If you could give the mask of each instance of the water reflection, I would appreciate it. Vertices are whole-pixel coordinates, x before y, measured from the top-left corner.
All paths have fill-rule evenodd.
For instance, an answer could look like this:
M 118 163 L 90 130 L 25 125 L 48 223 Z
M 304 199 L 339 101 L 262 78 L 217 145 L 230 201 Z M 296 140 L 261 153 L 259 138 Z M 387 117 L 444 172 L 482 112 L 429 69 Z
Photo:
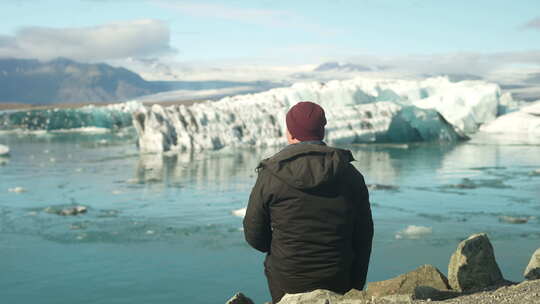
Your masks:
M 203 189 L 209 187 L 211 189 L 234 186 L 235 181 L 250 182 L 256 177 L 255 169 L 260 161 L 276 153 L 281 148 L 271 149 L 238 149 L 219 152 L 189 153 L 181 153 L 168 155 L 152 154 L 140 155 L 134 181 L 141 184 L 160 184 L 164 187 L 186 184 L 194 185 Z M 351 150 L 355 159 L 353 163 L 366 178 L 366 182 L 376 184 L 394 185 L 402 183 L 419 171 L 431 171 L 442 166 L 444 155 L 454 149 L 455 145 L 415 144 L 401 145 L 371 144 L 363 145 L 346 146 L 342 147 Z

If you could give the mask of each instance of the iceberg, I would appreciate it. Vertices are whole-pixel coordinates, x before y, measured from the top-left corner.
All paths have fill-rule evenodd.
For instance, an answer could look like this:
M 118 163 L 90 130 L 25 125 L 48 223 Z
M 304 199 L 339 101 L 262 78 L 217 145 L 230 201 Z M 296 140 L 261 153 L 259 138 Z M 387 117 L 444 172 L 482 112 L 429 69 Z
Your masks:
M 1 145 L 0 143 L 0 156 L 5 156 L 9 155 L 10 151 L 9 147 L 4 145 Z
M 518 111 L 513 112 L 500 116 L 495 120 L 481 127 L 479 131 L 487 133 L 508 134 L 521 134 L 536 137 L 540 137 L 540 100 L 523 107 Z
M 143 107 L 142 103 L 134 100 L 129 102 L 121 103 L 104 106 L 89 105 L 78 108 L 59 108 L 16 111 L 8 111 L 0 112 L 0 131 L 12 131 L 17 130 L 37 132 L 48 131 L 55 131 L 55 132 L 79 130 L 83 132 L 88 130 L 109 129 L 128 127 L 132 125 L 132 117 L 131 113 Z
M 479 80 L 455 82 L 450 82 L 447 77 L 435 77 L 421 80 L 378 79 L 358 78 L 347 80 L 334 80 L 326 83 L 316 82 L 294 84 L 290 87 L 273 89 L 265 92 L 226 97 L 217 101 L 197 103 L 190 106 L 176 105 L 165 107 L 158 105 L 140 109 L 133 113 L 133 123 L 138 135 L 138 143 L 141 153 L 193 150 L 217 150 L 227 147 L 255 146 L 260 147 L 285 145 L 285 118 L 288 109 L 298 101 L 309 100 L 325 107 L 328 122 L 325 140 L 331 144 L 345 144 L 379 142 L 444 141 L 454 141 L 466 138 L 465 134 L 477 131 L 479 126 L 496 118 L 501 97 L 507 101 L 512 96 L 502 95 L 498 85 Z
M 433 234 L 432 233 L 432 228 L 430 227 L 423 226 L 409 225 L 404 229 L 400 231 L 396 232 L 395 239 L 419 239 L 427 235 Z

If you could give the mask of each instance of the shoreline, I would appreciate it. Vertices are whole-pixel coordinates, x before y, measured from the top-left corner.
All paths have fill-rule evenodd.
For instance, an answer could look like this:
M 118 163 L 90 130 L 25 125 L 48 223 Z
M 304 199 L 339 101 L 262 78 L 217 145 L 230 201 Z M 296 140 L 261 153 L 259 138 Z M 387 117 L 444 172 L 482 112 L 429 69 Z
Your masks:
M 70 103 L 48 104 L 36 104 L 14 103 L 0 103 L 0 111 L 19 111 L 38 110 L 61 109 L 75 109 L 84 107 L 92 105 L 98 107 L 106 106 L 128 102 L 129 101 L 122 101 L 118 102 L 98 103 L 87 102 L 83 103 Z M 197 99 L 193 100 L 182 100 L 174 101 L 152 102 L 140 102 L 144 105 L 149 106 L 156 104 L 164 106 L 178 105 L 182 105 L 189 106 L 198 103 L 203 102 L 210 101 L 210 99 Z

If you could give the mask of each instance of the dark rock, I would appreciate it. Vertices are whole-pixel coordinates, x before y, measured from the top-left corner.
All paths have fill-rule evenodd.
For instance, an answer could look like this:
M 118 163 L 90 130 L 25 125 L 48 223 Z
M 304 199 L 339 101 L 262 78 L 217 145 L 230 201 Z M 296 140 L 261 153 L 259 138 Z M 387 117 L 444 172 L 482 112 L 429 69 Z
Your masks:
M 486 234 L 482 233 L 473 235 L 460 243 L 450 260 L 448 268 L 449 283 L 452 288 L 458 291 L 465 291 L 478 290 L 499 284 L 504 281 L 502 274 L 495 259 L 493 248 Z
M 254 304 L 254 302 L 249 298 L 242 293 L 238 293 L 236 294 L 225 303 L 227 304 Z

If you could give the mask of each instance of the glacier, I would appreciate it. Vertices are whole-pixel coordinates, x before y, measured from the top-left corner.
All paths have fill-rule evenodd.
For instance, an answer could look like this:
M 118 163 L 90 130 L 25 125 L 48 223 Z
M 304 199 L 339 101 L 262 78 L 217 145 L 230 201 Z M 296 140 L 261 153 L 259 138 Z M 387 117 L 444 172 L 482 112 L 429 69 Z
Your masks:
M 137 144 L 142 153 L 151 152 L 215 150 L 238 147 L 263 147 L 286 145 L 284 116 L 290 107 L 300 101 L 308 100 L 321 104 L 327 113 L 328 122 L 325 140 L 330 144 L 347 144 L 380 142 L 455 141 L 460 140 L 477 131 L 479 127 L 494 121 L 498 115 L 517 112 L 522 104 L 507 93 L 503 94 L 497 84 L 476 80 L 452 82 L 446 77 L 435 77 L 423 79 L 359 78 L 355 79 L 297 83 L 289 87 L 277 88 L 263 92 L 226 97 L 215 101 L 198 102 L 192 105 L 149 105 L 136 100 L 128 102 L 102 106 L 91 105 L 77 108 L 62 108 L 0 111 L 0 132 L 22 131 L 31 134 L 67 132 L 100 133 L 127 127 L 134 127 L 138 136 Z
M 502 100 L 507 105 L 511 96 L 502 93 L 498 85 L 478 80 L 452 82 L 446 77 L 435 77 L 420 80 L 355 78 L 348 80 L 336 80 L 325 83 L 318 82 L 298 83 L 286 88 L 277 88 L 264 92 L 226 97 L 217 101 L 197 103 L 191 106 L 175 105 L 165 107 L 158 105 L 139 109 L 133 113 L 133 124 L 139 136 L 138 143 L 141 153 L 193 150 L 218 150 L 228 147 L 263 146 L 276 146 L 286 144 L 284 133 L 286 129 L 284 118 L 288 109 L 299 101 L 308 100 L 318 103 L 325 109 L 328 121 L 325 140 L 330 144 L 345 144 L 379 142 L 439 141 L 454 141 L 466 138 L 466 134 L 477 132 L 480 125 L 495 120 Z
M 78 108 L 60 108 L 7 111 L 0 112 L 0 131 L 50 131 L 54 132 L 57 131 L 89 130 L 94 132 L 99 129 L 112 129 L 132 126 L 132 115 L 131 113 L 143 107 L 142 103 L 135 101 L 101 106 L 89 105 Z

